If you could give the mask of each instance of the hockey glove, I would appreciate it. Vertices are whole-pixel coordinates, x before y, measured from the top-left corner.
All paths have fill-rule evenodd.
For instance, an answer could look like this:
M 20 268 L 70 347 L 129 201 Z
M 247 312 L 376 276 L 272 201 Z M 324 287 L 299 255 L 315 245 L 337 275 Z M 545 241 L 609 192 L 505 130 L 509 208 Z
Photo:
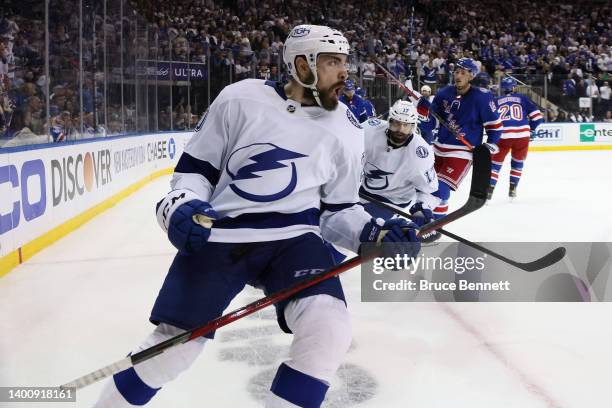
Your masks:
M 409 212 L 411 216 L 412 221 L 420 227 L 433 221 L 434 219 L 433 213 L 431 209 L 424 207 L 422 202 L 417 202 L 410 208 Z
M 419 120 L 423 121 L 427 121 L 429 116 L 429 112 L 431 104 L 427 98 L 426 97 L 422 97 L 418 99 L 417 106 L 416 105 L 417 112 L 419 116 Z
M 536 132 L 535 130 L 531 130 L 530 133 L 530 141 L 534 141 L 536 137 Z
M 361 243 L 376 243 L 379 247 L 382 243 L 383 254 L 387 257 L 401 256 L 406 255 L 409 257 L 416 257 L 420 251 L 421 244 L 417 236 L 418 226 L 403 218 L 393 218 L 388 220 L 383 223 L 381 219 L 373 219 L 365 225 L 360 237 Z
M 497 144 L 491 143 L 485 142 L 487 143 L 483 143 L 483 146 L 487 148 L 490 152 L 492 156 L 498 153 L 499 153 L 500 150 Z
M 202 249 L 210 237 L 212 223 L 218 216 L 209 203 L 200 200 L 196 194 L 191 190 L 172 190 L 164 199 L 157 204 L 157 216 L 158 222 L 164 231 L 167 232 L 169 240 L 180 252 L 189 253 L 193 253 Z

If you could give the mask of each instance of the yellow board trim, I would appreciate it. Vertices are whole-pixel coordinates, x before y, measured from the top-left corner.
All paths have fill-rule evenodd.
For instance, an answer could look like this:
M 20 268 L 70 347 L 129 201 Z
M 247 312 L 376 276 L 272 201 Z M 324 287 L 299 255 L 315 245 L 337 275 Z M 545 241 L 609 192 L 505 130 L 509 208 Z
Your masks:
M 164 175 L 172 174 L 173 168 L 167 168 L 155 172 L 117 193 L 100 203 L 27 243 L 20 248 L 0 258 L 0 277 L 1 277 L 42 250 L 76 229 L 99 214 L 113 206 L 142 187 L 149 182 Z
M 163 175 L 172 174 L 173 168 L 168 168 L 157 171 L 124 189 L 97 205 L 56 227 L 37 238 L 27 243 L 20 248 L 0 258 L 0 277 L 6 274 L 20 264 L 24 262 L 40 251 L 76 229 L 85 223 L 125 198 L 142 187 L 149 182 Z M 582 145 L 578 146 L 533 146 L 529 147 L 529 151 L 539 152 L 540 151 L 573 151 L 596 150 L 612 150 L 612 145 Z
M 612 145 L 581 145 L 579 146 L 530 146 L 528 151 L 574 151 L 595 150 L 612 150 Z

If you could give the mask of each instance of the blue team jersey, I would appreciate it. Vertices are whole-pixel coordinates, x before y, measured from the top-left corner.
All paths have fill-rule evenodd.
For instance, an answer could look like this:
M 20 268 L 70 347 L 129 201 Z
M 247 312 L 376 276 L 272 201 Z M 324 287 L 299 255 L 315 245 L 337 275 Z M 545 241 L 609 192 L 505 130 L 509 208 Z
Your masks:
M 449 125 L 464 134 L 465 139 L 473 145 L 478 145 L 482 143 L 483 131 L 487 133 L 487 143 L 497 143 L 502 133 L 502 124 L 492 92 L 485 89 L 472 86 L 465 95 L 457 95 L 456 87 L 451 85 L 443 88 L 438 91 L 432 103 L 430 110 L 436 113 Z M 440 126 L 435 146 L 441 149 L 452 149 L 467 150 L 463 143 L 457 139 L 455 135 L 444 126 Z
M 358 120 L 361 123 L 365 122 L 368 119 L 367 106 L 365 102 L 362 98 L 355 94 L 354 94 L 350 102 L 344 94 L 338 99 L 343 103 L 344 103 Z
M 376 112 L 374 107 L 370 100 L 365 99 L 361 99 L 364 101 L 367 117 L 370 118 L 376 116 Z
M 496 99 L 499 114 L 503 124 L 503 133 L 501 137 L 503 139 L 530 137 L 531 130 L 535 130 L 543 121 L 543 117 L 537 106 L 531 101 L 529 97 L 519 93 L 509 93 Z

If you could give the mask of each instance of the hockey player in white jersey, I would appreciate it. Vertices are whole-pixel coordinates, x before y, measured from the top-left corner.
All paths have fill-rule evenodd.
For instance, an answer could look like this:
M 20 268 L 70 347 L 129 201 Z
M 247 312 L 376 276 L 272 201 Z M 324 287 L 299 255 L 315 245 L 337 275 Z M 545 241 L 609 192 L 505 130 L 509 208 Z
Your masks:
M 260 80 L 245 80 L 224 88 L 201 120 L 177 165 L 171 184 L 172 190 L 157 206 L 157 216 L 161 227 L 178 250 L 152 310 L 150 320 L 158 326 L 136 351 L 152 346 L 188 329 L 201 325 L 221 315 L 232 299 L 248 284 L 258 285 L 269 295 L 334 265 L 323 239 L 358 252 L 362 243 L 390 243 L 383 246 L 387 254 L 417 255 L 420 248 L 415 225 L 404 219 L 378 220 L 370 216 L 359 203 L 358 195 L 364 150 L 363 129 L 345 105 L 337 103 L 348 74 L 346 66 L 349 44 L 339 31 L 324 26 L 302 25 L 294 28 L 285 42 L 283 57 L 293 79 L 286 85 Z M 294 336 L 288 359 L 278 369 L 266 403 L 268 407 L 318 407 L 323 401 L 331 380 L 351 343 L 351 327 L 340 281 L 336 276 L 304 290 L 276 306 L 279 327 Z M 174 347 L 154 358 L 116 375 L 106 386 L 96 407 L 126 407 L 146 404 L 163 386 L 189 367 L 214 334 Z M 214 401 L 211 406 L 226 406 L 222 401 Z
M 421 137 L 417 110 L 410 101 L 398 100 L 390 109 L 388 122 L 383 120 L 371 119 L 364 123 L 365 137 L 365 154 L 364 176 L 361 188 L 362 192 L 381 201 L 393 204 L 404 209 L 415 217 L 418 223 L 422 225 L 433 220 L 433 210 L 439 203 L 439 199 L 431 194 L 438 189 L 438 181 L 434 166 L 434 156 L 431 146 Z M 372 216 L 388 219 L 394 215 L 391 211 L 364 200 L 364 207 Z

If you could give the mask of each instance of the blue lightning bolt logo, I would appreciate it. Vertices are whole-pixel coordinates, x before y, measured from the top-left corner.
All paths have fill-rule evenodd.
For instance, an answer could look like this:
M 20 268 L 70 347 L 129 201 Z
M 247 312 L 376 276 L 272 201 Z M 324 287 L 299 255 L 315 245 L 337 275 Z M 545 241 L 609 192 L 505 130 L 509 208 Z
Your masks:
M 264 176 L 256 173 L 285 168 L 289 166 L 280 162 L 283 161 L 293 160 L 309 156 L 284 149 L 270 143 L 256 143 L 236 150 L 230 156 L 226 165 L 226 170 L 228 174 L 234 182 L 244 180 L 261 178 Z M 228 185 L 236 194 L 245 199 L 257 202 L 266 202 L 275 201 L 285 197 L 291 193 L 295 188 L 297 184 L 297 170 L 294 162 L 291 162 L 291 178 L 287 186 L 277 193 L 265 195 L 260 195 L 247 192 L 237 187 L 235 183 Z M 259 146 L 271 146 L 270 150 L 248 157 L 247 160 L 254 162 L 243 166 L 234 173 L 230 172 L 230 163 L 235 154 L 244 149 L 254 148 L 258 150 Z
M 365 183 L 366 187 L 372 190 L 382 190 L 389 186 L 388 176 L 393 174 L 393 173 L 385 171 L 377 167 L 373 164 L 368 162 L 366 165 L 366 170 L 364 170 L 365 178 Z M 370 182 L 376 180 L 384 180 L 384 185 L 381 187 L 372 186 Z

